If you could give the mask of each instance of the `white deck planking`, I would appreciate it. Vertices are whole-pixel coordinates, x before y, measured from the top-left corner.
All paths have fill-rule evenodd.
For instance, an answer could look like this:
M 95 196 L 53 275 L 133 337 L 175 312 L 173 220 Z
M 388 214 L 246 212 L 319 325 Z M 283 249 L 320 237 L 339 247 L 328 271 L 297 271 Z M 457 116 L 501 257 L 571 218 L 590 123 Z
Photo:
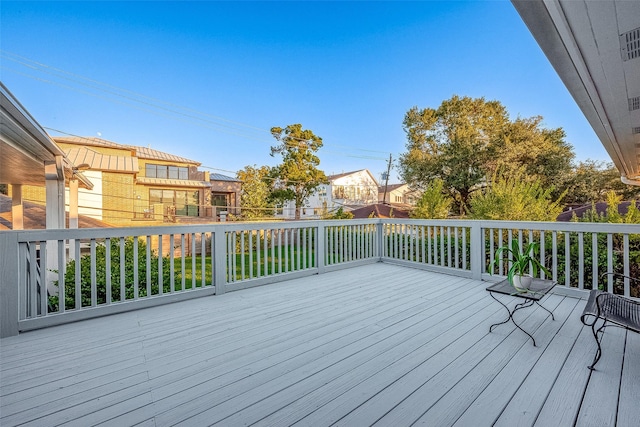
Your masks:
M 414 425 L 503 426 L 629 425 L 640 417 L 635 397 L 640 391 L 640 336 L 612 328 L 605 333 L 603 357 L 594 373 L 587 369 L 596 348 L 592 335 L 578 320 L 585 301 L 551 294 L 542 303 L 554 311 L 555 322 L 537 306 L 517 313 L 517 320 L 535 336 L 538 346 L 509 322 L 488 332 L 489 325 L 507 317 L 504 308 L 490 298 L 482 282 L 386 264 L 375 264 L 346 270 L 29 332 L 0 341 L 0 426 L 112 425 L 116 426 L 229 425 L 285 426 L 290 425 L 397 426 Z

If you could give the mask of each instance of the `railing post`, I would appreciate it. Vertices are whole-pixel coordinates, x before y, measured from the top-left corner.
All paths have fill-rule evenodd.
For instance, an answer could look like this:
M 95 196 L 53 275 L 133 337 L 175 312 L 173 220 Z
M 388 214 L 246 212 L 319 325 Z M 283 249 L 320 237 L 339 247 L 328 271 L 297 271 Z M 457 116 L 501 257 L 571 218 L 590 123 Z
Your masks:
M 214 228 L 213 238 L 214 240 L 214 247 L 213 262 L 214 268 L 213 283 L 215 287 L 215 294 L 220 295 L 225 293 L 227 260 L 226 243 L 226 234 L 224 229 L 221 225 Z
M 384 247 L 383 241 L 384 237 L 384 225 L 382 220 L 378 218 L 378 222 L 376 224 L 376 235 L 375 252 L 374 252 L 378 259 L 378 262 L 382 262 L 384 253 L 383 249 Z
M 0 234 L 0 270 L 0 338 L 18 335 L 19 305 L 19 277 L 18 236 L 17 232 L 8 231 Z
M 316 253 L 316 263 L 318 270 L 318 274 L 323 274 L 325 271 L 325 256 L 326 258 L 325 249 L 325 238 L 326 230 L 325 226 L 323 222 L 319 222 L 316 229 L 317 235 L 315 240 L 316 242 L 315 255 Z
M 475 280 L 482 280 L 482 273 L 485 248 L 482 245 L 482 224 L 478 221 L 474 221 L 471 223 L 470 234 L 471 243 L 470 241 L 470 258 L 472 278 Z

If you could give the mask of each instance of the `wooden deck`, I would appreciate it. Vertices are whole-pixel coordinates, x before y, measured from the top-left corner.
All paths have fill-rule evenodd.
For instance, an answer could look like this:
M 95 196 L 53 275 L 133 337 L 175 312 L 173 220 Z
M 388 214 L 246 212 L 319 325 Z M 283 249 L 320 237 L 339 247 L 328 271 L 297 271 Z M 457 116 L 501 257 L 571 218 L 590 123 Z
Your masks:
M 347 270 L 30 332 L 1 340 L 0 426 L 112 425 L 117 426 L 226 425 L 286 426 L 290 425 L 391 426 L 427 425 L 492 426 L 571 426 L 632 426 L 640 417 L 640 335 L 612 328 L 604 336 L 605 353 L 595 373 L 587 369 L 596 348 L 590 331 L 579 322 L 584 301 L 552 294 L 542 303 L 555 312 L 555 322 L 536 306 L 516 314 L 526 330 L 533 332 L 539 347 L 509 322 L 488 333 L 489 325 L 506 317 L 505 309 L 490 298 L 483 282 L 379 263 Z

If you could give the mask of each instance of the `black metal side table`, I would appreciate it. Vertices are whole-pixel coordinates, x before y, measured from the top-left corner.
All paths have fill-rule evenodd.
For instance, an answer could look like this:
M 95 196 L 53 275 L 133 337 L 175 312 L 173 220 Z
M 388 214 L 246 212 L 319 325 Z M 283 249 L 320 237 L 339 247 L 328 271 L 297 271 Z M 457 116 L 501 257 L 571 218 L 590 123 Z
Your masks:
M 515 326 L 531 338 L 535 347 L 536 345 L 535 340 L 531 334 L 524 330 L 521 326 L 517 324 L 513 316 L 515 312 L 521 309 L 533 306 L 535 304 L 542 308 L 550 314 L 553 320 L 555 320 L 553 313 L 539 303 L 540 300 L 551 291 L 556 284 L 555 281 L 534 278 L 528 292 L 519 292 L 509 283 L 508 279 L 498 282 L 486 288 L 490 293 L 491 297 L 502 305 L 507 310 L 509 317 L 502 322 L 497 323 L 490 326 L 490 333 L 493 327 L 506 323 L 511 320 Z M 493 294 L 504 294 L 523 299 L 526 301 L 516 304 L 512 311 Z

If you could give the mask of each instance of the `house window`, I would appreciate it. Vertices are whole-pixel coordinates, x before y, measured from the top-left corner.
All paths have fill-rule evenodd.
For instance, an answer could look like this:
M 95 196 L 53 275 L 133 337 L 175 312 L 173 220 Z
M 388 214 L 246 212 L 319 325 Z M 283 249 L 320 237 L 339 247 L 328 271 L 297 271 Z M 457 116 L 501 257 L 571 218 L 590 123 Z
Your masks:
M 163 215 L 192 216 L 199 216 L 199 190 L 177 190 L 155 189 L 149 189 L 149 198 L 150 208 L 158 204 L 162 204 L 164 209 Z
M 145 164 L 145 176 L 151 178 L 173 179 L 188 180 L 189 178 L 189 172 L 188 167 L 172 166 L 167 165 L 149 164 Z
M 229 195 L 227 194 L 212 194 L 211 202 L 212 206 L 223 207 L 227 207 L 230 205 L 229 200 Z

